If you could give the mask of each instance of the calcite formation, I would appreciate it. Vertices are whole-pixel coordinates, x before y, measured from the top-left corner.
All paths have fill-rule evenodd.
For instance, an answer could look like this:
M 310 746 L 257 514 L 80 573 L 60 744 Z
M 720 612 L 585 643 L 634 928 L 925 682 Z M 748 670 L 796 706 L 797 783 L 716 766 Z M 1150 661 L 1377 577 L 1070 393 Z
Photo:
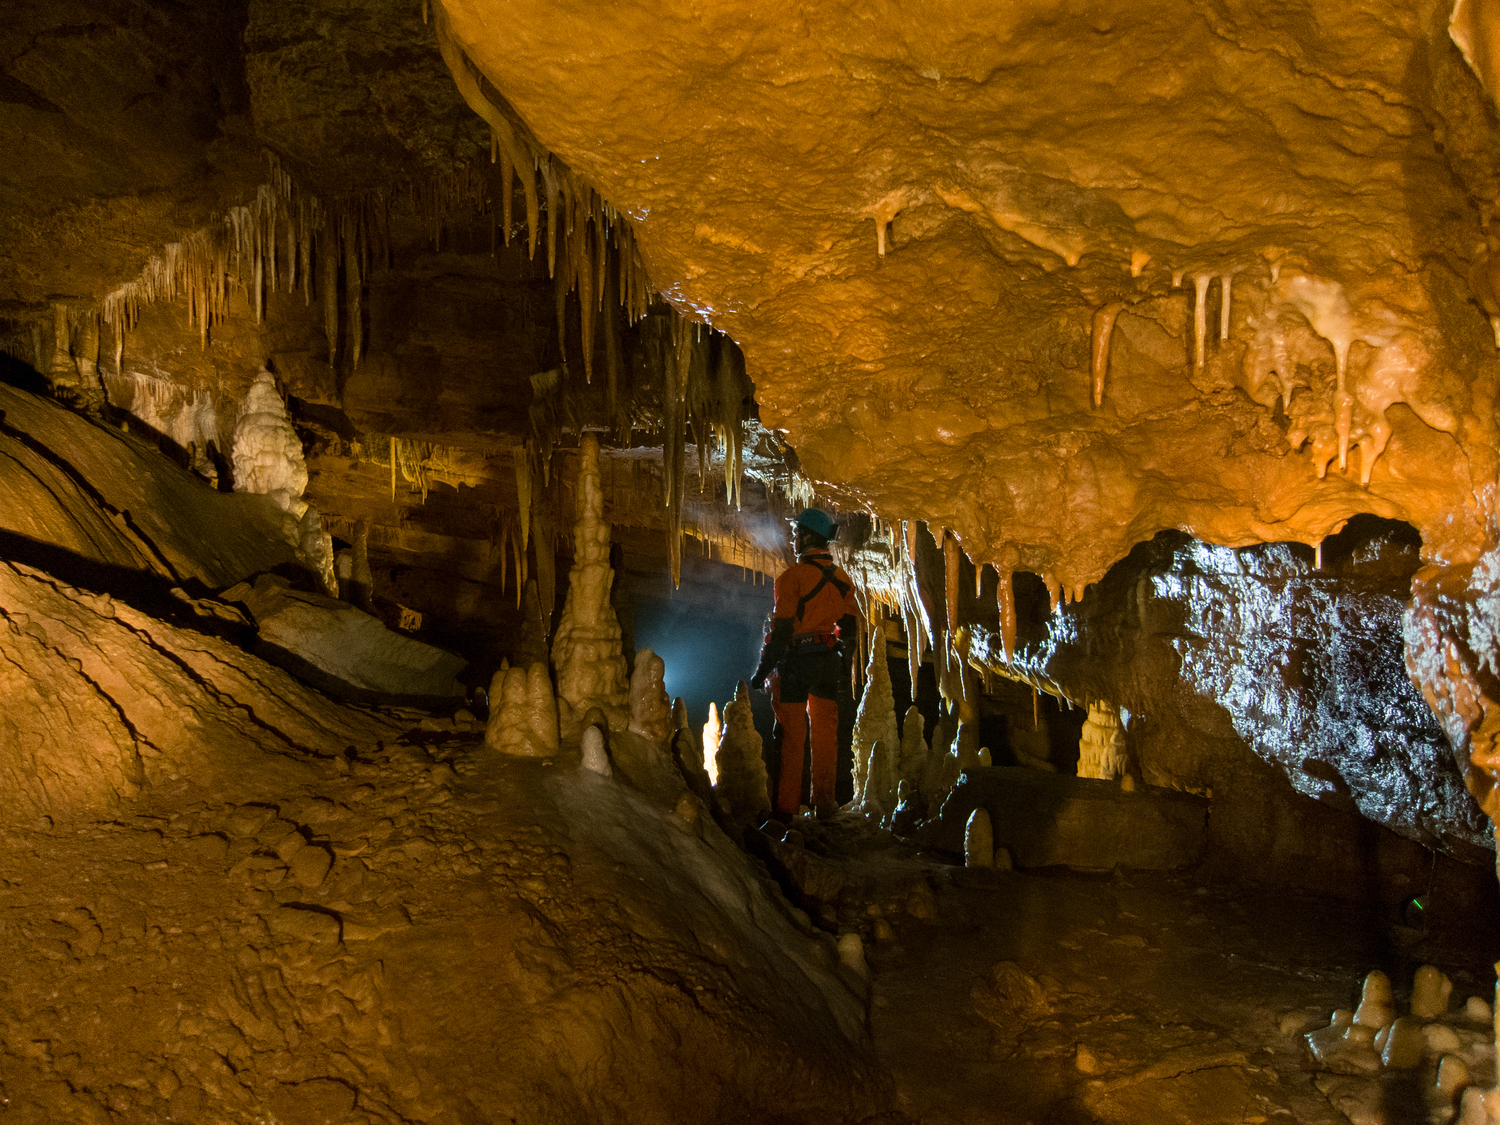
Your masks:
M 308 476 L 301 443 L 289 420 L 285 405 L 270 371 L 261 370 L 241 406 L 235 425 L 231 454 L 235 490 L 268 495 L 284 509 L 299 517 L 305 508 L 300 499 L 307 486 Z
M 549 757 L 558 753 L 560 742 L 556 697 L 546 664 L 538 662 L 527 668 L 515 667 L 502 669 L 495 674 L 489 689 L 491 711 L 486 728 L 485 745 L 504 754 L 523 757 Z
M 734 699 L 726 703 L 723 712 L 723 729 L 715 756 L 716 768 L 715 790 L 725 801 L 735 819 L 748 820 L 770 811 L 771 807 L 761 736 L 755 728 L 747 684 L 742 680 L 737 687 Z
M 610 526 L 604 519 L 597 437 L 591 433 L 583 435 L 579 462 L 573 559 L 568 592 L 552 645 L 552 661 L 556 670 L 561 728 L 565 737 L 577 737 L 584 714 L 592 707 L 602 708 L 612 729 L 624 729 L 628 723 L 630 698 L 618 619 L 609 599 L 614 574 L 609 564 Z
M 630 705 L 628 729 L 654 743 L 665 744 L 673 729 L 672 710 L 664 684 L 664 660 L 648 648 L 638 650 L 630 681 Z
M 894 811 L 896 786 L 899 779 L 890 768 L 900 741 L 888 664 L 883 643 L 872 644 L 866 671 L 866 682 L 856 715 L 852 739 L 854 804 L 856 808 L 882 815 Z M 878 769 L 872 759 L 877 743 L 884 747 L 883 760 Z
M 1078 776 L 1108 780 L 1124 776 L 1128 768 L 1125 735 L 1118 708 L 1099 700 L 1090 705 L 1079 747 Z

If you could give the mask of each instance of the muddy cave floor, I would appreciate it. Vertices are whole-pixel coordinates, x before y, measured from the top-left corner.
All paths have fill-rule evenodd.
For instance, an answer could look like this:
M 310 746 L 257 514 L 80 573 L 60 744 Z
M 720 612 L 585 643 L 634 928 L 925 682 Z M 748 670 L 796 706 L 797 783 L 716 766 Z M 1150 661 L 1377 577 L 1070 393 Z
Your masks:
M 0 1027 L 0 1104 L 22 1120 L 193 1120 L 216 1107 L 256 1115 L 255 1077 L 264 1078 L 277 1120 L 405 1120 L 364 1089 L 356 1110 L 353 1079 L 306 1081 L 308 1074 L 381 1074 L 388 1106 L 403 1098 L 408 1112 L 433 1094 L 350 1044 L 447 1033 L 440 1018 L 390 1014 L 392 995 L 430 988 L 448 950 L 421 935 L 424 922 L 460 930 L 479 874 L 541 904 L 555 878 L 583 879 L 593 859 L 553 843 L 555 825 L 525 826 L 516 788 L 486 783 L 480 734 L 415 731 L 373 760 L 320 762 L 316 778 L 279 802 L 217 803 L 186 783 L 157 789 L 117 819 L 11 832 L 0 859 Z M 1455 980 L 1453 1015 L 1468 995 L 1492 996 L 1493 935 L 1474 933 L 1464 917 L 1438 914 L 1419 930 L 1333 900 L 1201 881 L 1191 873 L 970 870 L 920 851 L 844 813 L 829 822 L 794 821 L 808 848 L 841 870 L 840 929 L 863 929 L 870 973 L 868 1019 L 874 1054 L 895 1095 L 880 1121 L 942 1125 L 960 1122 L 1427 1122 L 1433 1065 L 1376 1079 L 1319 1073 L 1310 1063 L 1300 1033 L 1326 1024 L 1332 1008 L 1356 1006 L 1362 975 L 1378 966 L 1391 974 L 1402 1012 L 1413 968 L 1430 960 Z M 1469 1040 L 1488 1039 L 1488 1027 L 1469 1024 Z M 452 1083 L 480 1080 L 459 1067 Z

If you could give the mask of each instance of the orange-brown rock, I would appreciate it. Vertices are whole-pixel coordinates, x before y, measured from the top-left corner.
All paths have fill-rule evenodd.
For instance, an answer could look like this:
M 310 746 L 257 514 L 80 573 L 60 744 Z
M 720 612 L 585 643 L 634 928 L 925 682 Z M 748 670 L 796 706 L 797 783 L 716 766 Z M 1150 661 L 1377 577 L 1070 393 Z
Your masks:
M 1269 17 L 1260 5 L 1070 3 L 909 9 L 848 4 L 696 6 L 665 0 L 609 11 L 484 0 L 440 0 L 456 41 L 545 144 L 631 218 L 654 283 L 678 306 L 729 332 L 743 347 L 765 421 L 785 429 L 806 470 L 854 503 L 955 530 L 972 556 L 986 562 L 1018 547 L 1020 565 L 1074 588 L 1095 580 L 1134 543 L 1172 526 L 1219 544 L 1320 540 L 1358 511 L 1411 521 L 1430 561 L 1470 560 L 1483 542 L 1493 501 L 1495 349 L 1483 302 L 1485 224 L 1494 190 L 1493 130 L 1479 84 L 1448 35 L 1446 4 L 1377 4 L 1344 13 L 1301 3 Z M 1117 305 L 1101 407 L 1092 406 L 1091 332 L 1096 310 Z

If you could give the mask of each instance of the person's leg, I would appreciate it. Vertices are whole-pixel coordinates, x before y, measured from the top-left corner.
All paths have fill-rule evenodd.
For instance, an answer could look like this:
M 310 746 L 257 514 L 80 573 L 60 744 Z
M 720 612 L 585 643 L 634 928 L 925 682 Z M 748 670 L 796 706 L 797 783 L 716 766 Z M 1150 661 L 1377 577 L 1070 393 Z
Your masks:
M 773 707 L 781 730 L 780 769 L 776 805 L 778 812 L 795 815 L 801 805 L 803 766 L 808 723 L 808 708 L 805 691 L 799 691 L 794 683 L 781 682 L 773 696 Z M 785 698 L 787 694 L 798 696 L 794 701 Z
M 808 696 L 807 708 L 811 721 L 812 802 L 815 808 L 824 810 L 837 804 L 835 796 L 839 709 L 834 690 L 831 686 L 825 695 L 817 694 L 816 688 Z

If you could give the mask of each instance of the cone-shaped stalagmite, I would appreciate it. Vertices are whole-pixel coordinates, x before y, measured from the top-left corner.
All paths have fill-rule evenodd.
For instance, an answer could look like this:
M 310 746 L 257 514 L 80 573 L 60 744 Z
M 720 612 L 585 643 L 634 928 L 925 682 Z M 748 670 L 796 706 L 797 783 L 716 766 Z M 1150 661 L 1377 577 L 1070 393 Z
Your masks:
M 737 820 L 749 820 L 771 809 L 761 736 L 755 729 L 748 685 L 742 680 L 737 687 L 735 699 L 725 705 L 723 713 L 723 730 L 716 754 L 717 772 L 716 791 L 729 805 L 733 817 Z
M 559 740 L 556 701 L 548 671 L 544 664 L 534 662 L 529 669 L 509 668 L 496 672 L 490 687 L 491 712 L 486 729 L 485 743 L 487 747 L 512 755 L 528 757 L 548 757 L 558 752 Z
M 876 779 L 871 768 L 871 755 L 877 742 L 883 742 L 889 759 L 900 744 L 888 664 L 883 640 L 877 634 L 876 643 L 872 643 L 865 688 L 855 721 L 853 735 L 854 808 L 868 812 L 889 813 L 894 807 L 896 779 L 889 768 L 883 771 L 884 776 Z
M 665 744 L 673 729 L 673 712 L 664 684 L 664 661 L 648 648 L 638 651 L 630 682 L 630 706 L 629 729 L 634 732 L 656 743 Z
M 557 673 L 560 722 L 564 737 L 576 737 L 584 714 L 595 705 L 603 710 L 612 729 L 623 729 L 629 717 L 629 698 L 619 624 L 609 599 L 614 574 L 609 564 L 610 527 L 603 517 L 603 494 L 600 486 L 599 445 L 592 433 L 583 436 L 580 454 L 573 561 L 566 600 L 552 648 L 552 661 Z

